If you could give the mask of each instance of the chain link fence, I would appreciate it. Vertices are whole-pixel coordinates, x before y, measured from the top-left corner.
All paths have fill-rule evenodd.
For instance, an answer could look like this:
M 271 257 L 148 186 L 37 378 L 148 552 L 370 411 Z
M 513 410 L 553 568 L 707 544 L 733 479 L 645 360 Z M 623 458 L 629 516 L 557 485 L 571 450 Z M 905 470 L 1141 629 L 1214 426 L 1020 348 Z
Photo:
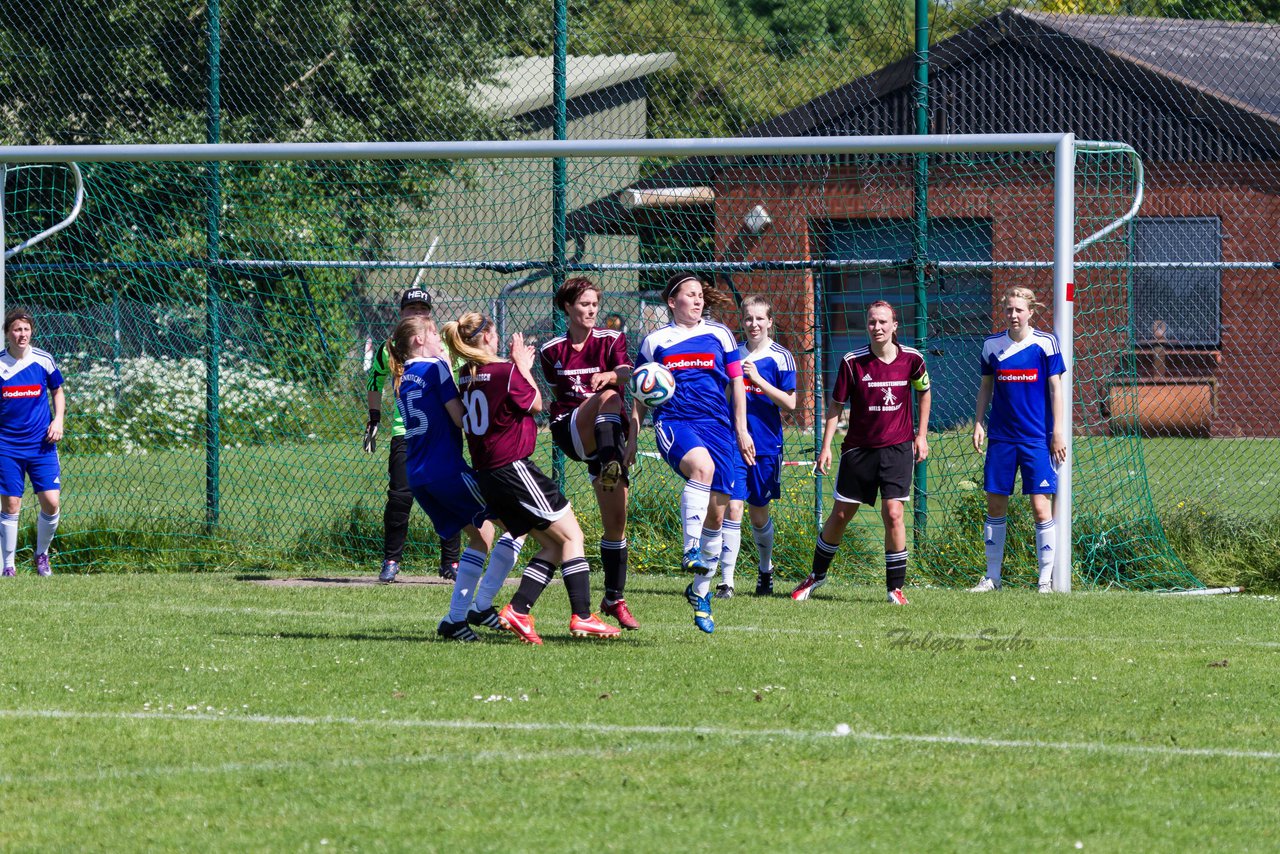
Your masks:
M 916 12 L 902 4 L 587 1 L 561 5 L 473 0 L 448 8 L 421 0 L 181 3 L 149 0 L 107 5 L 18 0 L 0 25 L 0 141 L 6 144 L 677 137 L 1065 131 L 1134 145 L 1147 168 L 1141 216 L 1082 265 L 1077 281 L 1107 294 L 1109 308 L 1076 323 L 1084 353 L 1106 353 L 1077 395 L 1082 432 L 1116 441 L 1095 456 L 1149 495 L 1177 554 L 1206 581 L 1250 576 L 1252 564 L 1274 565 L 1276 549 L 1233 546 L 1275 529 L 1274 491 L 1280 471 L 1280 395 L 1275 394 L 1280 206 L 1279 9 L 1270 3 L 933 3 Z M 439 314 L 486 307 L 511 331 L 545 337 L 555 326 L 547 296 L 558 272 L 591 262 L 634 347 L 664 311 L 646 300 L 671 264 L 717 271 L 726 288 L 780 295 L 779 336 L 807 366 L 807 416 L 796 419 L 787 458 L 810 461 L 820 382 L 841 350 L 860 342 L 860 307 L 881 296 L 897 303 L 942 384 L 935 421 L 942 443 L 930 489 L 943 489 L 950 463 L 964 487 L 976 463 L 953 450 L 972 417 L 972 343 L 998 323 L 992 294 L 1021 274 L 980 264 L 1049 257 L 1034 237 L 1044 222 L 1000 209 L 1005 200 L 1043 205 L 1044 174 L 1012 163 L 980 189 L 956 176 L 966 165 L 931 158 L 927 231 L 915 225 L 908 179 L 916 162 L 783 164 L 604 158 L 566 162 L 271 164 L 84 167 L 89 203 L 72 227 L 7 260 L 6 300 L 39 309 L 38 340 L 66 364 L 70 402 L 64 566 L 289 564 L 322 553 L 372 563 L 378 551 L 384 462 L 358 453 L 363 365 L 393 319 L 395 294 L 415 278 L 436 295 Z M 66 169 L 8 169 L 4 197 L 8 248 L 64 217 L 73 201 Z M 789 525 L 809 536 L 823 494 L 803 465 L 787 469 Z M 217 518 L 209 517 L 208 361 L 222 366 Z M 1109 214 L 1131 179 L 1110 166 L 1083 170 L 1079 192 Z M 877 535 L 872 522 L 857 531 L 848 573 L 873 577 Z M 927 561 L 942 583 L 976 569 L 968 554 Z M 673 527 L 672 502 L 654 499 L 632 528 Z M 723 271 L 732 262 L 808 264 L 803 272 Z M 670 474 L 656 460 L 637 473 L 671 496 Z M 565 476 L 585 520 L 593 516 L 572 464 Z M 798 533 L 786 569 L 803 572 L 808 545 Z M 415 527 L 413 559 L 428 560 L 434 538 Z M 657 545 L 640 562 L 663 567 L 673 562 Z M 1121 565 L 1104 530 L 1097 551 Z M 1042 295 L 1048 274 L 1025 274 Z

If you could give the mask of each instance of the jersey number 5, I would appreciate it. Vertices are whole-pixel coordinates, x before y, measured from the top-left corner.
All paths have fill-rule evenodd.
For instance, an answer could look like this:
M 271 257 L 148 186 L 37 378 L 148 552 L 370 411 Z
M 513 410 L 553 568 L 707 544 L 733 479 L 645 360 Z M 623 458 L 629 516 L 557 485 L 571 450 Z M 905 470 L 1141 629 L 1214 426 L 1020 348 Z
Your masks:
M 486 433 L 490 422 L 487 398 L 482 391 L 467 391 L 462 397 L 465 411 L 463 427 L 466 433 L 480 437 Z
M 421 389 L 411 388 L 400 398 L 404 405 L 402 413 L 405 424 L 405 435 L 407 439 L 426 433 L 429 427 L 429 417 L 415 405 L 422 395 Z

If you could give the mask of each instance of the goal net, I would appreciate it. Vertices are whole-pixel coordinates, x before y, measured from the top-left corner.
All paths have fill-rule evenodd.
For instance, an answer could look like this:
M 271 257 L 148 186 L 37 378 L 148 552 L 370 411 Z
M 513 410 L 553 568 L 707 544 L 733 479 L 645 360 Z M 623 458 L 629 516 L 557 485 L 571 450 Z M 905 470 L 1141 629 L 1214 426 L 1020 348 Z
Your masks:
M 69 416 L 62 451 L 66 497 L 58 560 L 62 567 L 293 567 L 322 559 L 375 568 L 381 557 L 389 423 L 374 455 L 361 451 L 367 369 L 394 323 L 400 291 L 415 283 L 431 292 L 438 321 L 475 309 L 489 314 L 502 332 L 544 342 L 565 329 L 549 297 L 566 276 L 585 275 L 600 283 L 600 322 L 625 331 L 633 357 L 643 336 L 669 320 L 657 292 L 671 271 L 695 270 L 732 297 L 760 294 L 772 300 L 775 339 L 795 355 L 799 405 L 786 419 L 781 499 L 773 504 L 778 572 L 797 579 L 807 573 L 817 526 L 830 507 L 832 477 L 815 477 L 812 465 L 835 367 L 844 353 L 865 343 L 865 307 L 882 298 L 898 307 L 900 341 L 924 352 L 933 381 L 932 453 L 919 469 L 908 521 L 912 580 L 954 586 L 972 583 L 982 573 L 982 458 L 970 445 L 981 341 L 1002 326 L 997 297 L 1007 286 L 1029 286 L 1046 306 L 1034 319 L 1039 329 L 1055 329 L 1055 290 L 1071 287 L 1074 309 L 1071 551 L 1076 583 L 1148 589 L 1200 586 L 1169 549 L 1151 505 L 1136 425 L 1129 230 L 1122 224 L 1141 190 L 1136 158 L 1119 148 L 1074 151 L 1074 272 L 1055 251 L 1055 136 L 969 137 L 252 146 L 3 148 L 5 244 L 9 249 L 70 218 L 60 232 L 9 254 L 3 277 L 5 303 L 35 310 L 37 344 L 54 352 L 68 381 Z M 648 430 L 631 481 L 628 534 L 635 569 L 671 569 L 679 564 L 678 479 L 658 457 Z M 879 513 L 863 510 L 844 539 L 833 571 L 868 583 L 883 578 L 883 543 Z M 600 523 L 584 465 L 557 458 L 543 429 L 536 461 L 562 479 L 596 556 Z M 1034 582 L 1034 528 L 1024 499 L 1011 502 L 1006 579 Z M 433 569 L 438 541 L 415 510 L 405 563 L 412 570 Z M 745 535 L 737 570 L 753 576 L 757 554 Z M 83 174 L 84 208 L 74 212 L 78 177 Z M 715 317 L 739 331 L 736 310 Z

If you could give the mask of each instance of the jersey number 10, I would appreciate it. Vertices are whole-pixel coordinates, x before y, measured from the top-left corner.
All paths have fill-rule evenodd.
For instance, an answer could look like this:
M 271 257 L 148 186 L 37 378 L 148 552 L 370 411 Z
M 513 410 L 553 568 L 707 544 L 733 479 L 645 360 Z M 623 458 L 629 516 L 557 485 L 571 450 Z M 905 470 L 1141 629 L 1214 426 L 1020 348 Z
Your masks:
M 482 391 L 474 390 L 463 394 L 462 399 L 465 411 L 463 422 L 464 431 L 470 435 L 481 436 L 487 432 L 490 422 L 487 398 Z

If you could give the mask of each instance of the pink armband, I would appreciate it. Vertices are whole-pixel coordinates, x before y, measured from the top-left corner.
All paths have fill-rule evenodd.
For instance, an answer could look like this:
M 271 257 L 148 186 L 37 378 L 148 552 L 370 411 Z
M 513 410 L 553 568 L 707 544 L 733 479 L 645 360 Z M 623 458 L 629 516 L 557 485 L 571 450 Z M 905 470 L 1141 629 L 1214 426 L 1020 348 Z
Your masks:
M 730 379 L 742 377 L 743 373 L 740 360 L 726 364 L 726 371 Z

